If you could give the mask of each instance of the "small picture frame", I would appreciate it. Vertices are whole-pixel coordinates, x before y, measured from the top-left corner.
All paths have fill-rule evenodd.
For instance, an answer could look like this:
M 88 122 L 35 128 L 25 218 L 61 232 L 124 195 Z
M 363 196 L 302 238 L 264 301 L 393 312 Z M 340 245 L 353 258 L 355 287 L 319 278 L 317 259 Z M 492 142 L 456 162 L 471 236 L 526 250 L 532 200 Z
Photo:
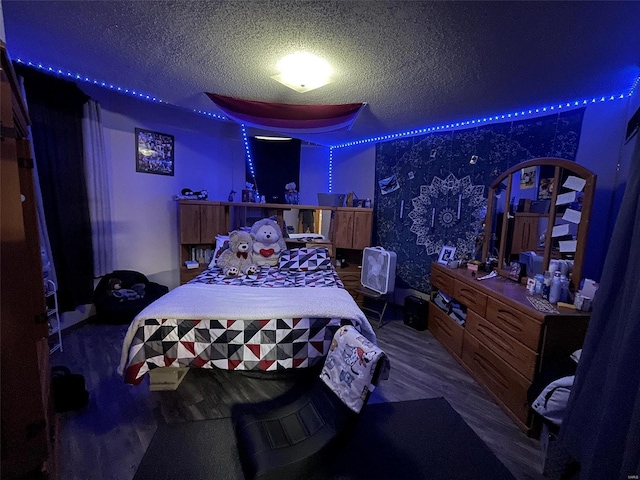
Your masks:
M 136 172 L 174 176 L 174 137 L 170 135 L 143 129 L 135 128 L 135 148 Z
M 509 278 L 519 283 L 526 274 L 526 266 L 523 262 L 513 261 L 510 263 Z
M 454 260 L 454 255 L 456 248 L 451 246 L 443 246 L 441 251 L 439 255 L 438 262 L 440 264 L 447 265 L 449 262 Z

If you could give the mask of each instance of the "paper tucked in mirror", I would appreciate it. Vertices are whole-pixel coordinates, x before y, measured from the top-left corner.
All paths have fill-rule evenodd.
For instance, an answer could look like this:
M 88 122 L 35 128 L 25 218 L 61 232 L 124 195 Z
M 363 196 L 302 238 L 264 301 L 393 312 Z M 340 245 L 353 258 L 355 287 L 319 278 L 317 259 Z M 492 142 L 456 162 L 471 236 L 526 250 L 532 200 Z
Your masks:
M 575 191 L 582 191 L 587 181 L 579 177 L 573 176 L 569 176 L 563 185 L 563 187 L 565 187 L 571 189 Z
M 576 192 L 575 191 L 571 191 L 563 194 L 558 195 L 556 201 L 556 205 L 561 205 L 570 203 L 574 201 L 575 201 L 576 196 Z
M 560 241 L 559 244 L 559 248 L 560 252 L 575 252 L 576 250 L 577 241 L 575 240 L 571 240 L 569 241 Z
M 567 208 L 562 219 L 566 221 L 568 221 L 572 223 L 579 224 L 581 220 L 581 213 L 582 212 Z
M 557 237 L 569 234 L 569 225 L 567 224 L 562 224 L 560 225 L 555 225 L 553 228 L 552 233 L 552 237 Z

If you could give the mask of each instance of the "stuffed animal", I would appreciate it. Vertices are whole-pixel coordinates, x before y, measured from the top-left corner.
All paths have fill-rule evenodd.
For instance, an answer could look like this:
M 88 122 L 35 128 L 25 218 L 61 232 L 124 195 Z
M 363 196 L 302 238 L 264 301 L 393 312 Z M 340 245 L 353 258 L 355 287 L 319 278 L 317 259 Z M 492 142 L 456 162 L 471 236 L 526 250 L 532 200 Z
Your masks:
M 111 278 L 109 281 L 109 294 L 114 297 L 119 299 L 121 302 L 127 300 L 134 300 L 142 298 L 145 296 L 145 285 L 142 283 L 138 283 L 134 284 L 128 289 L 122 287 L 122 281 L 117 278 Z
M 241 274 L 250 275 L 255 274 L 258 269 L 257 265 L 253 263 L 252 254 L 252 249 L 253 239 L 251 233 L 240 230 L 235 230 L 229 233 L 229 248 L 223 251 L 217 261 L 217 265 L 221 268 L 225 276 L 237 276 Z
M 254 223 L 251 229 L 251 233 L 253 237 L 253 262 L 258 265 L 267 265 L 274 266 L 278 264 L 280 253 L 286 249 L 286 243 L 283 237 L 282 232 L 277 222 L 270 218 L 265 218 Z

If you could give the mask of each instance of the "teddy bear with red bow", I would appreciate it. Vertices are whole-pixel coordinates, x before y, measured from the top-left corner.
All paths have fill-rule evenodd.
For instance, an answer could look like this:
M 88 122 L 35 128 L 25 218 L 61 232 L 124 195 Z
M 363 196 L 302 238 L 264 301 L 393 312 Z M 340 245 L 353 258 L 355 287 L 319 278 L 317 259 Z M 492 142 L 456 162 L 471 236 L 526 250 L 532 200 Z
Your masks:
M 257 265 L 253 262 L 252 253 L 252 248 L 253 240 L 252 235 L 248 232 L 240 230 L 235 230 L 229 233 L 229 248 L 223 251 L 217 261 L 217 266 L 221 268 L 225 276 L 252 275 L 256 273 L 258 269 Z
M 254 264 L 263 265 L 276 266 L 281 252 L 287 249 L 286 243 L 283 237 L 282 232 L 277 222 L 270 218 L 265 218 L 255 222 L 251 228 L 251 233 L 253 238 L 252 255 Z

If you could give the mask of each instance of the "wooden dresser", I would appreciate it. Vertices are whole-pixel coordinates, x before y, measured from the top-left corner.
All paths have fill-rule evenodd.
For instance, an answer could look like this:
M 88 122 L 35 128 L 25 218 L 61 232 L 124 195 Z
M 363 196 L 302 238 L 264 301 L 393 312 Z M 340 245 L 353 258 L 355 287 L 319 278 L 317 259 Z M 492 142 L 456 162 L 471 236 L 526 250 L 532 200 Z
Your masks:
M 590 314 L 569 309 L 560 309 L 560 313 L 544 313 L 535 309 L 528 300 L 525 286 L 499 276 L 494 278 L 478 281 L 469 270 L 460 268 L 456 270 L 433 262 L 431 275 L 432 293 L 429 314 L 429 330 L 506 412 L 523 431 L 530 432 L 533 427 L 531 409 L 527 401 L 527 391 L 537 375 L 545 366 L 556 359 L 568 356 L 582 346 Z M 466 310 L 466 323 L 462 326 L 433 301 L 438 291 L 442 291 Z

